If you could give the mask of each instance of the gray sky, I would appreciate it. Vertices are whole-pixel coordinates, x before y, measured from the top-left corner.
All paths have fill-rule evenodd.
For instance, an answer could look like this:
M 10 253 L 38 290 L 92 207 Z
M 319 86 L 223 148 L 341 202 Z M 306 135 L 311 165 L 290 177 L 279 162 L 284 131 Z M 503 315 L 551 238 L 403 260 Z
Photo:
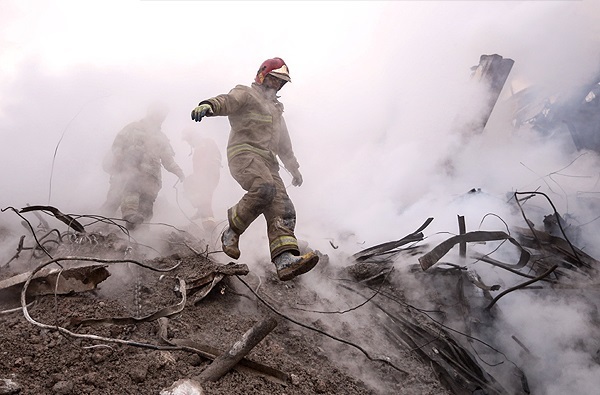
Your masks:
M 288 125 L 305 180 L 303 187 L 288 189 L 298 211 L 297 236 L 336 258 L 371 245 L 399 238 L 415 230 L 429 215 L 436 218 L 429 231 L 456 232 L 456 215 L 466 215 L 468 230 L 477 229 L 486 213 L 494 212 L 513 224 L 520 220 L 505 203 L 506 192 L 537 189 L 552 193 L 559 211 L 579 215 L 582 222 L 592 215 L 574 199 L 579 193 L 598 193 L 599 157 L 592 153 L 579 157 L 568 141 L 543 139 L 531 133 L 510 130 L 508 118 L 497 119 L 483 135 L 461 142 L 451 127 L 457 116 L 471 112 L 479 103 L 467 100 L 469 69 L 478 63 L 480 55 L 496 53 L 516 61 L 503 96 L 535 83 L 556 91 L 588 79 L 599 66 L 600 3 L 593 1 L 264 1 L 15 1 L 0 0 L 0 153 L 3 159 L 1 207 L 48 203 L 70 213 L 93 213 L 104 200 L 109 180 L 100 164 L 116 133 L 127 123 L 141 118 L 148 102 L 160 97 L 172 108 L 164 126 L 184 170 L 191 170 L 188 147 L 181 140 L 181 131 L 190 124 L 216 139 L 224 153 L 229 128 L 226 119 L 208 119 L 193 125 L 189 113 L 200 100 L 228 91 L 237 84 L 250 84 L 262 60 L 279 55 L 288 63 L 293 82 L 280 91 Z M 224 167 L 215 205 L 220 221 L 242 193 Z M 157 216 L 180 221 L 173 186 L 177 177 L 165 172 Z M 258 220 L 240 246 L 243 250 L 259 239 L 261 248 L 245 254 L 263 261 L 268 253 L 264 237 L 264 222 Z M 570 375 L 546 393 L 567 393 L 572 380 Z M 475 201 L 460 197 L 471 188 L 482 188 L 486 195 Z M 568 171 L 581 177 L 544 177 L 575 161 Z M 487 218 L 482 227 L 502 231 L 502 222 Z M 582 381 L 597 388 L 600 375 L 590 372 Z M 450 178 L 443 170 L 444 159 L 452 158 L 455 171 Z M 550 208 L 540 201 L 538 216 L 549 214 Z M 589 252 L 599 253 L 598 244 L 590 240 Z M 343 247 L 332 252 L 329 240 Z M 291 184 L 291 177 L 283 171 L 284 182 Z

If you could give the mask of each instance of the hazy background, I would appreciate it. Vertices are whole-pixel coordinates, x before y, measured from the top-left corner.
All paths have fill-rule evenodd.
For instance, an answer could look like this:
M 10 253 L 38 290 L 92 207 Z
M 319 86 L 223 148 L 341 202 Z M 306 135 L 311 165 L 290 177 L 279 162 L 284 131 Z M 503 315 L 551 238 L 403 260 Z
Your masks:
M 597 153 L 577 153 L 568 139 L 547 139 L 528 131 L 512 131 L 509 118 L 496 115 L 483 135 L 462 141 L 453 127 L 457 116 L 475 112 L 479 103 L 468 99 L 470 68 L 478 64 L 480 55 L 496 53 L 516 61 L 501 99 L 533 83 L 556 91 L 587 80 L 599 67 L 600 3 L 593 1 L 299 1 L 264 2 L 246 1 L 1 1 L 0 6 L 0 151 L 2 162 L 0 206 L 21 208 L 26 204 L 50 204 L 67 213 L 94 214 L 105 199 L 109 179 L 100 162 L 122 126 L 143 116 L 148 103 L 159 98 L 172 108 L 163 129 L 171 140 L 178 162 L 187 174 L 192 169 L 188 146 L 181 140 L 181 131 L 192 123 L 189 113 L 200 100 L 228 91 L 237 84 L 250 84 L 262 60 L 281 56 L 289 66 L 293 82 L 280 91 L 286 110 L 286 119 L 305 181 L 301 188 L 288 188 L 298 212 L 297 236 L 341 264 L 344 257 L 368 246 L 399 238 L 415 230 L 428 216 L 436 217 L 426 234 L 457 231 L 456 215 L 466 215 L 468 230 L 478 229 L 485 213 L 495 213 L 511 224 L 523 226 L 522 219 L 506 204 L 508 191 L 539 189 L 550 194 L 561 213 L 569 212 L 584 223 L 599 215 L 597 206 L 581 205 L 578 195 L 599 196 L 600 161 Z M 589 356 L 594 346 L 573 354 L 553 347 L 596 329 L 586 327 L 586 310 L 553 303 L 557 310 L 569 313 L 563 322 L 551 313 L 553 332 L 544 333 L 545 342 L 538 347 L 556 363 L 556 371 L 546 367 L 553 380 L 537 379 L 545 393 L 589 393 L 600 385 L 600 376 Z M 156 205 L 156 220 L 184 227 L 192 209 L 180 196 L 176 200 L 175 176 L 164 171 L 164 185 Z M 242 257 L 257 268 L 269 264 L 263 219 L 258 219 L 241 241 Z M 231 178 L 225 164 L 214 205 L 218 221 L 225 219 L 226 208 L 238 201 L 243 192 Z M 229 127 L 226 118 L 211 118 L 194 125 L 199 132 L 215 138 L 224 154 Z M 528 328 L 522 339 L 534 342 L 549 324 L 542 318 L 531 320 L 532 311 L 517 310 L 514 325 Z M 586 252 L 599 256 L 598 221 L 586 225 Z M 552 211 L 542 199 L 530 205 L 535 222 Z M 504 231 L 504 223 L 488 216 L 481 228 Z M 528 301 L 518 304 L 532 306 L 541 314 L 548 301 Z M 470 188 L 482 188 L 483 195 L 463 196 Z M 451 158 L 454 171 L 450 177 L 443 163 Z M 573 163 L 566 171 L 549 179 L 548 175 Z M 0 221 L 11 222 L 15 215 L 3 213 Z M 287 185 L 292 178 L 282 170 Z

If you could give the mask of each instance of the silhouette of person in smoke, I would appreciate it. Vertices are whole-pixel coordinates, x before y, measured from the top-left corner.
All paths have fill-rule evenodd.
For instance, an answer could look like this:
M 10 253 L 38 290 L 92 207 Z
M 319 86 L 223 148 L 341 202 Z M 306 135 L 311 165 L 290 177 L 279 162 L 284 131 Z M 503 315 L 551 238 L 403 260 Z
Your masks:
M 222 156 L 217 144 L 212 138 L 204 137 L 194 128 L 185 128 L 182 133 L 182 137 L 190 146 L 192 150 L 192 161 L 193 169 L 192 174 L 188 175 L 183 183 L 184 193 L 185 196 L 196 210 L 196 212 L 192 219 L 198 219 L 202 222 L 203 228 L 210 233 L 216 225 L 214 217 L 213 207 L 212 203 L 215 190 L 217 188 L 220 178 L 220 172 L 222 165 Z
M 174 174 L 183 182 L 185 178 L 184 173 L 174 159 L 174 151 L 167 136 L 162 132 L 161 127 L 168 113 L 167 107 L 160 103 L 156 103 L 149 106 L 145 117 L 124 127 L 117 135 L 112 145 L 110 154 L 103 164 L 104 169 L 111 175 L 109 189 L 106 200 L 101 209 L 104 214 L 112 215 L 120 205 L 122 215 L 128 229 L 134 229 L 140 224 L 151 219 L 153 215 L 153 205 L 162 186 L 162 167 Z

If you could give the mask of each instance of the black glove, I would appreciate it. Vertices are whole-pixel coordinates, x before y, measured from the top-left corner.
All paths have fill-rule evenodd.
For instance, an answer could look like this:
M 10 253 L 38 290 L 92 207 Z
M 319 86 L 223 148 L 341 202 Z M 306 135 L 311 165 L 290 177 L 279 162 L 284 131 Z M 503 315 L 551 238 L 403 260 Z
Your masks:
M 192 120 L 197 121 L 195 122 L 200 122 L 202 118 L 208 114 L 209 115 L 213 115 L 213 111 L 211 105 L 209 104 L 204 103 L 199 105 L 192 111 L 191 116 Z

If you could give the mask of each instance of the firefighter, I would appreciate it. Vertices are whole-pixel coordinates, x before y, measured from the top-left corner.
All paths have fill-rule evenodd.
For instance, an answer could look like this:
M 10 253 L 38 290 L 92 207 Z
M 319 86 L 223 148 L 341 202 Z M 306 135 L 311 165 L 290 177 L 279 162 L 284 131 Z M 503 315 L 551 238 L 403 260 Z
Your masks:
M 217 144 L 212 138 L 202 136 L 193 128 L 185 128 L 182 133 L 183 140 L 190 145 L 192 152 L 191 151 L 193 169 L 192 173 L 187 176 L 183 185 L 185 195 L 192 205 L 197 210 L 192 220 L 200 220 L 205 231 L 212 232 L 216 225 L 213 210 L 213 199 L 214 193 L 219 183 L 222 164 L 222 156 Z
M 161 126 L 167 115 L 168 111 L 162 103 L 156 103 L 149 106 L 145 117 L 124 127 L 117 135 L 112 145 L 112 156 L 111 163 L 107 166 L 111 175 L 111 185 L 107 198 L 107 202 L 119 198 L 122 217 L 126 222 L 126 227 L 131 230 L 135 229 L 138 225 L 151 219 L 153 215 L 153 205 L 162 186 L 162 167 L 177 176 L 182 183 L 185 178 L 183 172 L 174 159 L 175 154 L 168 138 L 161 130 Z
M 194 121 L 199 122 L 206 116 L 228 116 L 231 127 L 227 150 L 227 156 L 230 173 L 246 192 L 239 202 L 228 210 L 228 224 L 221 237 L 223 251 L 234 260 L 240 257 L 239 237 L 261 213 L 266 219 L 271 259 L 275 266 L 279 279 L 286 281 L 309 271 L 318 263 L 319 256 L 313 251 L 301 255 L 295 235 L 296 214 L 294 206 L 286 191 L 285 186 L 279 174 L 278 156 L 285 167 L 292 175 L 292 185 L 300 186 L 303 181 L 283 116 L 283 105 L 278 100 L 277 93 L 287 82 L 291 82 L 288 67 L 282 59 L 277 57 L 263 61 L 251 86 L 237 85 L 227 94 L 223 94 L 201 101 L 197 107 L 193 109 L 191 116 Z

